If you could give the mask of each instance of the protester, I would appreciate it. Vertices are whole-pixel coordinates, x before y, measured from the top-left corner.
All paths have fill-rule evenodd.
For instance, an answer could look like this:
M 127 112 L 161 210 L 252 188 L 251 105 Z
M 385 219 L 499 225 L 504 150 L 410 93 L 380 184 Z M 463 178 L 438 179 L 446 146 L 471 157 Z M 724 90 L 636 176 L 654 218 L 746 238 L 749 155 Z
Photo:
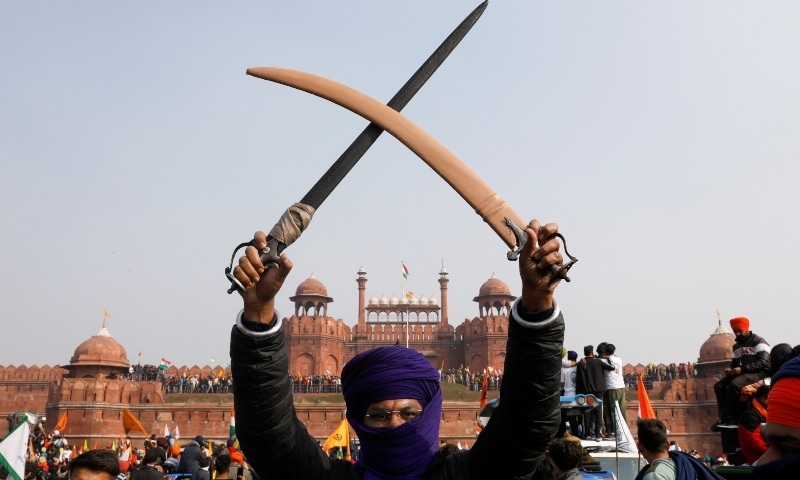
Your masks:
M 676 450 L 670 451 L 668 446 L 667 429 L 664 423 L 657 419 L 647 419 L 638 421 L 637 444 L 639 451 L 648 463 L 637 475 L 636 480 L 682 480 L 686 479 L 709 480 L 721 480 L 724 478 L 711 470 L 701 461 L 686 453 Z
M 623 363 L 621 358 L 615 355 L 616 347 L 612 344 L 603 342 L 602 349 L 598 346 L 599 354 L 602 361 L 612 368 L 608 369 L 604 369 L 605 389 L 605 395 L 604 400 L 606 404 L 605 412 L 605 424 L 607 432 L 607 436 L 611 436 L 615 435 L 615 411 L 614 402 L 619 403 L 620 413 L 623 420 L 627 423 L 626 387 L 622 371 L 623 367 Z
M 230 446 L 229 448 L 230 463 L 228 471 L 228 478 L 233 479 L 237 479 L 238 477 L 242 477 L 246 480 L 252 480 L 253 478 L 252 472 L 242 452 L 234 446 Z M 241 468 L 241 474 L 239 472 Z
M 178 472 L 195 474 L 194 473 L 199 467 L 200 460 L 207 455 L 205 449 L 208 445 L 204 438 L 200 435 L 197 435 L 191 442 L 184 446 L 179 458 Z
M 605 379 L 603 371 L 612 367 L 594 355 L 594 349 L 592 345 L 588 345 L 584 347 L 584 358 L 579 362 L 576 373 L 576 394 L 590 394 L 595 396 L 602 400 L 605 392 Z M 604 432 L 604 406 L 601 402 L 597 407 L 590 409 L 585 415 L 583 423 L 584 429 L 584 435 L 587 440 L 601 440 Z
M 581 446 L 563 438 L 558 438 L 553 441 L 548 451 L 548 456 L 550 460 L 556 468 L 556 472 L 559 480 L 582 480 L 582 476 L 579 470 L 582 456 L 582 451 Z
M 70 480 L 115 480 L 120 473 L 119 458 L 116 452 L 112 450 L 103 449 L 101 450 L 90 450 L 72 459 L 69 465 L 69 476 Z
M 210 480 L 211 478 L 209 470 L 210 464 L 210 460 L 208 456 L 202 456 L 198 462 L 198 468 L 193 474 L 191 480 Z
M 748 403 L 748 405 L 739 417 L 738 439 L 742 454 L 745 460 L 748 464 L 752 464 L 766 452 L 768 447 L 762 433 L 762 424 L 766 422 L 767 416 L 769 386 L 762 386 L 756 392 Z
M 142 460 L 142 465 L 138 468 L 131 470 L 130 480 L 164 480 L 164 473 L 158 469 L 156 465 L 160 458 L 154 448 L 152 448 L 146 452 Z
M 769 374 L 770 358 L 770 345 L 762 338 L 751 331 L 749 319 L 745 317 L 737 317 L 730 320 L 735 339 L 730 367 L 724 371 L 725 376 L 718 381 L 714 386 L 718 407 L 719 418 L 710 429 L 715 432 L 720 428 L 736 428 L 739 414 L 744 406 L 739 400 L 742 388 L 764 378 Z
M 274 307 L 275 297 L 293 266 L 286 255 L 280 256 L 277 266 L 265 270 L 259 259 L 259 249 L 266 248 L 266 234 L 257 231 L 253 246 L 248 246 L 233 274 L 246 288 L 243 307 L 232 330 L 230 345 L 238 442 L 256 471 L 279 479 L 382 479 L 389 478 L 468 479 L 487 478 L 498 479 L 527 478 L 545 458 L 545 452 L 559 424 L 559 377 L 564 326 L 563 318 L 552 294 L 561 279 L 552 273 L 551 267 L 562 264 L 556 224 L 541 225 L 533 220 L 526 229 L 529 240 L 522 249 L 519 265 L 522 294 L 512 307 L 500 403 L 487 427 L 483 429 L 471 449 L 458 451 L 436 462 L 442 406 L 439 371 L 422 354 L 399 345 L 376 348 L 360 353 L 346 363 L 341 375 L 347 420 L 360 438 L 360 457 L 356 465 L 344 460 L 330 460 L 295 415 L 282 324 Z
M 772 378 L 770 391 L 768 399 L 767 422 L 762 428 L 762 432 L 769 447 L 762 457 L 757 460 L 754 470 L 755 477 L 762 480 L 771 480 L 775 479 L 788 480 L 800 479 L 800 402 L 796 399 L 800 398 L 800 357 L 795 357 L 784 364 Z

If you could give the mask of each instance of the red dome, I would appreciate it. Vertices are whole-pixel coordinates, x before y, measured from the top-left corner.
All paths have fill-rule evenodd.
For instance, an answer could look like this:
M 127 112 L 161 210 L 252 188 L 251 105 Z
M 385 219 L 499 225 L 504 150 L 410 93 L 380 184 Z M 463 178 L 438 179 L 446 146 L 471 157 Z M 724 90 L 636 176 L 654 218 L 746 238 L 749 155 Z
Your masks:
M 716 330 L 711 335 L 703 344 L 700 348 L 698 362 L 702 363 L 724 361 L 729 361 L 732 356 L 732 348 L 735 341 L 735 337 L 733 333 L 720 323 Z
M 111 336 L 104 325 L 98 333 L 82 343 L 76 348 L 70 362 L 70 366 L 97 366 L 120 367 L 128 368 L 130 366 L 125 348 Z
M 491 278 L 484 283 L 480 288 L 479 292 L 479 296 L 483 296 L 502 295 L 510 296 L 511 294 L 509 287 L 501 280 L 493 274 Z
M 307 295 L 305 296 L 312 295 L 327 297 L 328 295 L 325 285 L 321 282 L 312 274 L 310 277 L 297 286 L 295 296 Z

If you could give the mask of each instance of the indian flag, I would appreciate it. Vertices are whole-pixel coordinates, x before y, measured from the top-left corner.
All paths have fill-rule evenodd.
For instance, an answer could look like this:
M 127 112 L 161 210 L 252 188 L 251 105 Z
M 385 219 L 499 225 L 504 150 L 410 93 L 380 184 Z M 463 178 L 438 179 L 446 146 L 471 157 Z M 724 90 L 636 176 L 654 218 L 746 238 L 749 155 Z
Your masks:
M 643 377 L 639 373 L 637 386 L 638 404 L 639 402 L 638 411 L 638 420 L 651 419 L 655 419 L 656 416 L 650 402 L 643 381 Z
M 406 279 L 408 278 L 409 272 L 408 267 L 405 265 L 403 261 L 401 261 L 401 272 L 405 280 Z
M 229 433 L 229 437 L 231 438 L 235 436 L 236 436 L 235 420 L 234 411 L 232 411 L 231 414 L 230 418 Z

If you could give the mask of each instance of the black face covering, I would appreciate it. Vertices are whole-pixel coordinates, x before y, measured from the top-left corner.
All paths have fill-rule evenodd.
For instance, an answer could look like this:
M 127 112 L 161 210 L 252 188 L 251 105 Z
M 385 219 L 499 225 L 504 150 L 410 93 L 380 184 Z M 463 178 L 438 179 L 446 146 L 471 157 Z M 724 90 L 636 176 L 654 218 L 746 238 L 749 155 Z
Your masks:
M 800 480 L 800 454 L 794 454 L 788 456 L 782 457 L 763 465 L 756 466 L 753 471 L 757 479 L 766 480 Z

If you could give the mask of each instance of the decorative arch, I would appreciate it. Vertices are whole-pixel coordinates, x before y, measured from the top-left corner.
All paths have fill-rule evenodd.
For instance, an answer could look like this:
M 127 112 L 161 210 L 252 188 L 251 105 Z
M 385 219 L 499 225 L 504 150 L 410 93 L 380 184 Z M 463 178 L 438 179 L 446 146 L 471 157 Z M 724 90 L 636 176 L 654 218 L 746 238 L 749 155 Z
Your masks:
M 300 374 L 303 376 L 315 375 L 315 361 L 313 356 L 309 353 L 305 353 L 297 357 L 296 364 Z

